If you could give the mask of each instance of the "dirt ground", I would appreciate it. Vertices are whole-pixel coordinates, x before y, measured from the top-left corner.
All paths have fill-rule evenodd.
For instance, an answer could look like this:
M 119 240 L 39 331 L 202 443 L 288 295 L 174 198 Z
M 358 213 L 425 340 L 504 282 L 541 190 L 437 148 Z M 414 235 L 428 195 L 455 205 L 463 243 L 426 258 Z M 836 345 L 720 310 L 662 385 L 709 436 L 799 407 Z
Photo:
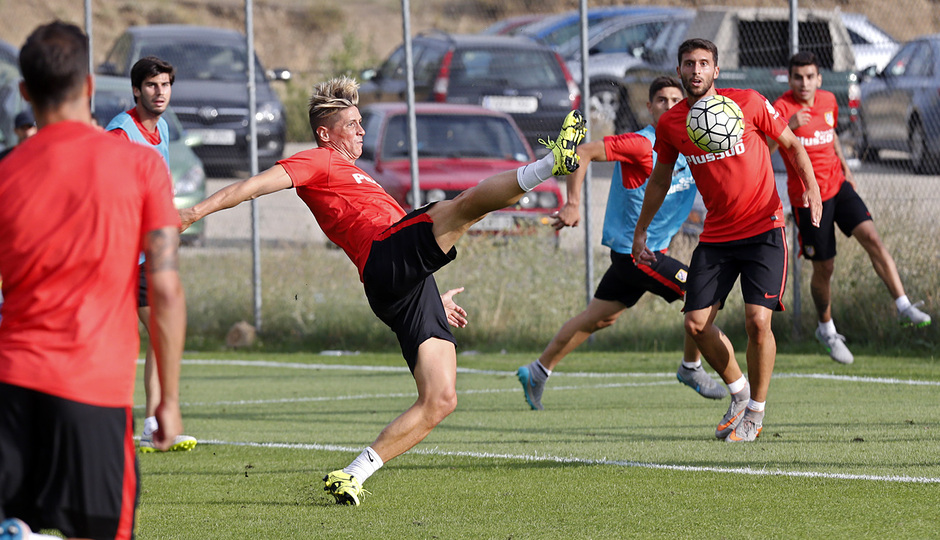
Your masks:
M 253 16 L 256 48 L 263 64 L 268 68 L 285 67 L 301 75 L 318 76 L 332 73 L 339 65 L 357 70 L 375 65 L 402 42 L 401 0 L 254 0 Z M 101 62 L 114 39 L 129 25 L 166 23 L 198 24 L 245 30 L 245 4 L 243 0 L 93 0 L 92 34 L 95 63 Z M 578 0 L 511 0 L 410 0 L 412 33 L 435 28 L 456 32 L 476 32 L 502 16 L 521 14 L 530 11 L 549 12 L 578 9 Z M 799 6 L 866 13 L 876 23 L 901 41 L 940 30 L 940 2 L 933 0 L 821 0 L 810 2 L 803 0 Z M 84 3 L 80 0 L 0 0 L 0 38 L 19 46 L 36 25 L 58 18 L 84 26 Z M 729 0 L 725 1 L 693 0 L 671 0 L 656 2 L 637 0 L 637 4 L 649 3 L 695 7 L 707 5 L 786 6 L 785 0 Z M 590 0 L 590 7 L 623 3 L 610 0 Z

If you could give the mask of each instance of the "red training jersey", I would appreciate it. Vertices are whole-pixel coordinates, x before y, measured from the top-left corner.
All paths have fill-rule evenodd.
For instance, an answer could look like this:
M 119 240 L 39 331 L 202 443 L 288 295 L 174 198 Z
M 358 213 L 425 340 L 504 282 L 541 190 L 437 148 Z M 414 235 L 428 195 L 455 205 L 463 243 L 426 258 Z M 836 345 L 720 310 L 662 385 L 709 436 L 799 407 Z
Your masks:
M 155 128 L 152 132 L 148 131 L 142 123 L 135 107 L 125 112 L 133 119 L 133 120 L 138 129 L 147 142 L 155 146 L 160 144 L 161 140 L 159 130 Z M 120 128 L 114 129 L 110 132 L 123 138 L 126 140 L 130 140 L 128 135 L 123 129 Z
M 810 122 L 794 130 L 794 134 L 799 138 L 810 159 L 823 202 L 836 196 L 845 178 L 841 162 L 835 151 L 835 127 L 838 116 L 838 108 L 835 96 L 830 92 L 821 89 L 816 91 L 813 107 L 805 107 L 797 103 L 791 90 L 785 93 L 773 104 L 785 121 L 789 122 L 790 118 L 803 109 L 807 109 L 811 116 Z M 784 159 L 788 176 L 788 194 L 793 208 L 803 207 L 802 196 L 806 188 L 789 159 Z
M 726 242 L 750 237 L 784 225 L 782 205 L 776 187 L 765 135 L 777 139 L 786 127 L 786 123 L 766 98 L 751 89 L 717 89 L 717 93 L 735 101 L 743 112 L 745 126 L 742 138 L 734 148 L 725 152 L 711 153 L 700 149 L 692 143 L 687 134 L 686 118 L 690 108 L 688 100 L 683 100 L 662 115 L 657 125 L 655 149 L 659 160 L 673 165 L 680 153 L 685 155 L 707 211 L 703 232 L 700 236 L 701 242 Z
M 363 171 L 334 150 L 327 148 L 313 148 L 296 154 L 278 162 L 286 171 L 290 177 L 299 197 L 303 200 L 315 217 L 319 225 L 328 238 L 342 248 L 359 270 L 360 280 L 374 237 L 401 219 L 405 214 L 404 210 L 383 188 Z
M 621 179 L 625 189 L 635 189 L 645 184 L 653 169 L 653 151 L 652 144 L 648 138 L 636 133 L 626 133 L 617 135 L 604 137 L 605 152 L 606 160 L 610 162 L 617 161 L 629 166 L 621 167 Z
M 132 407 L 139 342 L 136 304 L 138 284 L 138 259 L 146 232 L 180 224 L 173 203 L 171 182 L 164 161 L 152 149 L 122 140 L 84 123 L 65 121 L 45 126 L 0 163 L 0 274 L 3 278 L 3 318 L 0 324 L 0 381 L 82 403 L 108 407 Z

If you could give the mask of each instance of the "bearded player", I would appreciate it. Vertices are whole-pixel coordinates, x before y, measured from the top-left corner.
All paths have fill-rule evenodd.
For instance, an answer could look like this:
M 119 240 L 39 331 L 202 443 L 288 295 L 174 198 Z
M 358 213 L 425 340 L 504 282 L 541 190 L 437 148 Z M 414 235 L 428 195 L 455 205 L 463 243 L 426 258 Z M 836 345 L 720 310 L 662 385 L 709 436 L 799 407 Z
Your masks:
M 663 114 L 657 126 L 655 147 L 659 158 L 650 178 L 634 236 L 633 255 L 639 264 L 651 264 L 656 258 L 647 245 L 647 229 L 669 190 L 674 163 L 682 153 L 688 161 L 707 210 L 703 232 L 691 258 L 685 303 L 685 327 L 706 359 L 727 385 L 733 401 L 716 429 L 716 436 L 729 442 L 754 441 L 761 432 L 768 391 L 777 349 L 771 326 L 772 312 L 784 309 L 781 302 L 786 280 L 787 252 L 782 205 L 776 189 L 766 137 L 776 140 L 788 155 L 806 186 L 801 203 L 810 208 L 811 222 L 818 226 L 821 212 L 820 194 L 806 151 L 768 101 L 754 90 L 716 89 L 714 83 L 719 74 L 717 46 L 705 39 L 690 39 L 679 46 L 677 71 L 688 98 Z M 687 136 L 686 116 L 697 100 L 718 94 L 734 100 L 744 113 L 744 131 L 734 149 L 713 155 L 698 148 Z M 749 382 L 740 369 L 730 340 L 713 323 L 739 276 L 745 305 L 745 325 L 748 337 L 746 353 Z

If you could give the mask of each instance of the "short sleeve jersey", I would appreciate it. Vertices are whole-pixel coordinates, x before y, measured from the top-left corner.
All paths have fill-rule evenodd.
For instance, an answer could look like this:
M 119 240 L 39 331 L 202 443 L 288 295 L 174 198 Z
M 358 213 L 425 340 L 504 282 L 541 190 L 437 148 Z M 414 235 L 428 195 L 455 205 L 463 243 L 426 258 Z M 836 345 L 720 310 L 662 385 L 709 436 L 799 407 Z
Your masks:
M 139 342 L 136 304 L 138 281 L 138 258 L 146 234 L 156 229 L 179 226 L 179 218 L 173 204 L 171 183 L 166 166 L 157 153 L 80 122 L 60 122 L 45 126 L 0 164 L 0 274 L 3 278 L 3 320 L 0 326 L 0 381 L 95 406 L 122 407 L 132 406 Z
M 299 197 L 303 200 L 315 217 L 322 230 L 331 241 L 340 246 L 359 270 L 360 280 L 374 237 L 401 219 L 405 214 L 404 210 L 378 183 L 336 151 L 326 148 L 314 148 L 296 154 L 278 162 L 290 177 Z
M 652 149 L 656 131 L 649 125 L 637 132 L 604 137 L 606 160 L 616 162 L 610 187 L 602 237 L 602 244 L 619 253 L 628 254 L 632 252 L 633 235 L 642 205 L 648 179 L 657 155 Z M 672 238 L 678 231 L 690 211 L 697 191 L 684 156 L 680 155 L 676 161 L 670 187 L 662 205 L 648 228 L 647 246 L 652 250 L 659 251 L 667 249 Z
M 799 139 L 806 150 L 811 162 L 822 200 L 828 200 L 836 195 L 845 179 L 840 160 L 835 152 L 835 127 L 838 116 L 838 108 L 834 93 L 817 89 L 813 106 L 808 108 L 811 117 L 810 122 L 796 129 L 794 133 Z M 788 177 L 788 194 L 793 208 L 802 207 L 802 196 L 805 186 L 791 163 L 785 159 Z M 787 123 L 793 115 L 806 108 L 795 101 L 792 91 L 787 91 L 773 104 Z
M 786 127 L 786 123 L 770 103 L 756 91 L 737 89 L 718 89 L 717 93 L 730 98 L 738 104 L 744 115 L 745 128 L 741 139 L 733 149 L 719 153 L 712 153 L 701 150 L 690 141 L 686 127 L 686 117 L 690 109 L 688 100 L 684 100 L 663 114 L 658 123 L 655 147 L 660 161 L 673 164 L 680 154 L 685 155 L 707 211 L 703 232 L 700 236 L 701 242 L 724 242 L 747 238 L 784 226 L 782 205 L 776 187 L 765 135 L 777 139 Z

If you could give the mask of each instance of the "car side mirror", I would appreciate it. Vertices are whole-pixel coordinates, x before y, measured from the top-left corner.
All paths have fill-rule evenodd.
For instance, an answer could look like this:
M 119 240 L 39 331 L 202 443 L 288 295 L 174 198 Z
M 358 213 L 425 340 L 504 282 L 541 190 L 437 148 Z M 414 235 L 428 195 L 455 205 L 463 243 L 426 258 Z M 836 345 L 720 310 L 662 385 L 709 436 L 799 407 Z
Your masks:
M 292 74 L 290 70 L 286 68 L 274 68 L 276 69 L 267 70 L 266 75 L 269 80 L 278 81 L 287 81 L 292 78 Z

